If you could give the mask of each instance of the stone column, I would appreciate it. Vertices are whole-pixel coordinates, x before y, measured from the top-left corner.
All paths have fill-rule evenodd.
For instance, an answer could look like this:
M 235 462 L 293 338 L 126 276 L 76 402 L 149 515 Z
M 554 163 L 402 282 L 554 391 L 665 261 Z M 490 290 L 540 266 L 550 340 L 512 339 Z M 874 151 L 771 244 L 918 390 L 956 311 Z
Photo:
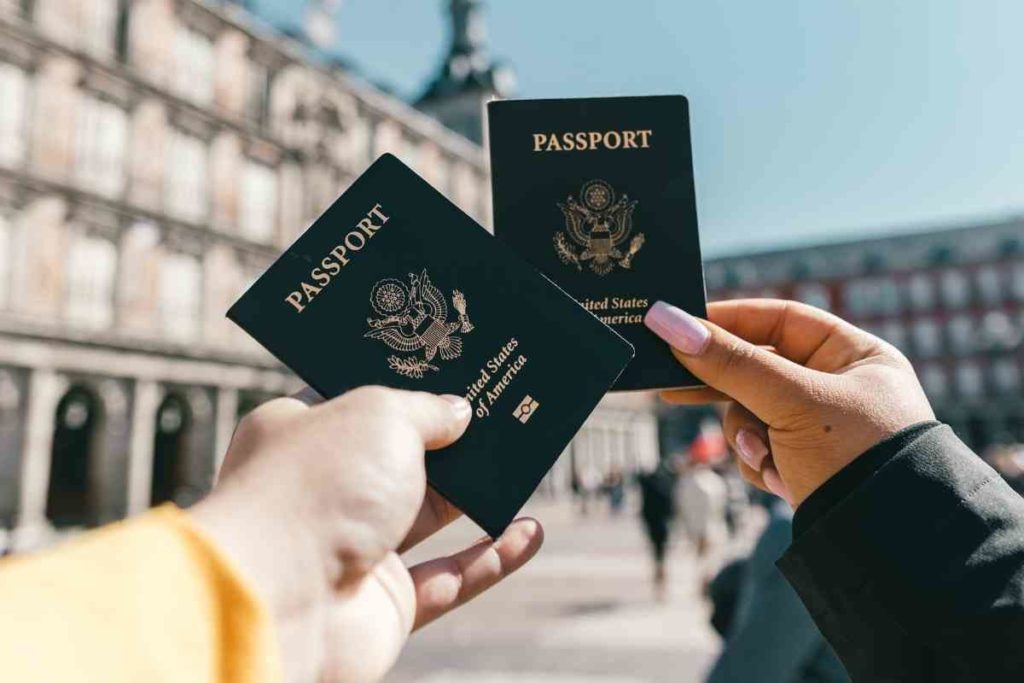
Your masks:
M 202 497 L 212 488 L 216 472 L 216 428 L 215 399 L 213 390 L 206 387 L 193 387 L 187 391 L 187 398 L 191 415 L 191 421 L 187 435 L 186 460 L 178 465 L 183 468 L 183 483 L 187 484 L 189 498 L 182 498 L 179 492 L 179 504 L 188 505 Z
M 92 510 L 91 524 L 102 525 L 124 518 L 127 513 L 128 476 L 131 435 L 131 389 L 127 380 L 108 378 L 98 382 L 94 388 L 102 408 L 101 419 L 94 436 L 95 442 L 90 457 L 89 487 Z
M 27 372 L 19 368 L 8 368 L 0 367 L 0 529 L 10 529 L 17 523 L 20 484 L 21 458 L 24 443 Z
M 160 388 L 155 382 L 147 380 L 139 380 L 134 383 L 132 405 L 131 429 L 129 453 L 128 492 L 128 515 L 133 515 L 144 511 L 150 506 L 150 501 L 156 414 L 161 398 Z
M 230 387 L 219 387 L 216 393 L 216 413 L 214 463 L 214 482 L 218 474 L 233 434 L 237 422 L 238 402 L 238 390 Z
M 30 374 L 22 468 L 16 545 L 20 548 L 31 547 L 42 534 L 46 524 L 45 516 L 47 499 L 52 443 L 56 410 L 61 396 L 67 385 L 67 380 L 51 370 L 35 369 Z

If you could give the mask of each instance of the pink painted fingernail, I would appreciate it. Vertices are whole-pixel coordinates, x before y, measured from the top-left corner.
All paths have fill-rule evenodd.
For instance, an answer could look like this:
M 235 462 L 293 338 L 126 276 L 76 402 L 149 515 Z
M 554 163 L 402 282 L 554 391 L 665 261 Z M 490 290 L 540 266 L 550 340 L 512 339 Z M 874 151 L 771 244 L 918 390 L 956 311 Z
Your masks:
M 755 470 L 760 470 L 765 458 L 769 452 L 768 447 L 759 435 L 750 429 L 742 428 L 737 432 L 736 439 L 737 451 L 742 460 L 749 466 Z
M 782 480 L 777 470 L 773 467 L 766 467 L 762 472 L 762 480 L 770 492 L 779 497 L 792 504 L 792 499 L 789 493 L 788 488 Z
M 647 327 L 663 340 L 684 354 L 697 355 L 704 351 L 710 338 L 710 332 L 697 318 L 676 307 L 658 300 L 649 310 L 645 316 L 644 322 Z

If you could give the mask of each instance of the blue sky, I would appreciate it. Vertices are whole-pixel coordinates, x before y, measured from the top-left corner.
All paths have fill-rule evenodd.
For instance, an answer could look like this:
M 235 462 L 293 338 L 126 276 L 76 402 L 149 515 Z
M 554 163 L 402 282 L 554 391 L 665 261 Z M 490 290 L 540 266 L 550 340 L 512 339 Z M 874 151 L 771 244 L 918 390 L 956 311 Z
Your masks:
M 971 218 L 999 218 L 1024 212 L 1024 2 L 1017 0 L 640 0 L 489 0 L 486 17 L 494 53 L 516 69 L 521 97 L 683 93 L 690 99 L 701 237 L 709 255 L 951 224 Z M 432 75 L 448 43 L 442 0 L 343 0 L 338 15 L 338 51 L 355 61 L 365 72 L 412 96 Z M 298 22 L 296 0 L 253 0 L 272 20 Z

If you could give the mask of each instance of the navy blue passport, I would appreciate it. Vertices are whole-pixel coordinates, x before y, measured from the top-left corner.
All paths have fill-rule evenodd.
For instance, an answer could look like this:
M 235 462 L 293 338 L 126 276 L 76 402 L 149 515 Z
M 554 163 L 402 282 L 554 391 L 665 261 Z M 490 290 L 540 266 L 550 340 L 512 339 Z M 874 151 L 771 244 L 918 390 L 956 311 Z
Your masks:
M 637 97 L 494 101 L 488 107 L 495 236 L 520 254 L 630 342 L 637 354 L 615 384 L 616 391 L 700 386 L 699 382 L 674 359 L 667 345 L 643 326 L 643 315 L 656 300 L 664 300 L 700 317 L 706 316 L 705 293 L 694 189 L 687 99 L 681 95 Z
M 376 161 L 233 305 L 227 315 L 323 396 L 334 397 L 354 387 L 373 384 L 465 396 L 473 405 L 474 417 L 465 435 L 456 444 L 429 455 L 425 463 L 430 484 L 492 536 L 498 536 L 508 525 L 633 355 L 632 346 L 486 231 L 396 158 L 387 154 Z

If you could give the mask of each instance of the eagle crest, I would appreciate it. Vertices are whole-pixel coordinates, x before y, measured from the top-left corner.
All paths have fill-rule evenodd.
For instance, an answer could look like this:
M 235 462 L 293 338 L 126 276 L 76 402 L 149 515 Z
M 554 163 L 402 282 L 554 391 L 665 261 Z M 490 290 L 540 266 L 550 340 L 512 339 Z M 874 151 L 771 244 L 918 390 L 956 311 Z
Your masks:
M 366 318 L 370 329 L 364 337 L 381 341 L 394 351 L 407 355 L 392 355 L 388 357 L 388 365 L 395 373 L 420 380 L 427 372 L 439 370 L 434 359 L 453 360 L 462 354 L 463 340 L 457 333 L 466 334 L 475 329 L 468 317 L 466 299 L 460 290 L 453 290 L 451 298 L 452 305 L 458 315 L 457 320 L 449 322 L 449 308 L 445 295 L 432 283 L 425 268 L 419 275 L 408 273 L 408 284 L 398 279 L 386 278 L 377 282 L 370 291 L 370 305 L 377 317 Z
M 583 185 L 579 194 L 579 200 L 570 195 L 565 202 L 557 204 L 564 216 L 564 229 L 556 233 L 554 240 L 555 250 L 562 262 L 582 270 L 584 263 L 596 274 L 605 275 L 611 272 L 617 265 L 625 269 L 631 268 L 633 259 L 644 244 L 645 238 L 642 232 L 631 237 L 633 230 L 633 213 L 637 203 L 624 194 L 617 199 L 612 186 L 603 180 L 591 180 Z

